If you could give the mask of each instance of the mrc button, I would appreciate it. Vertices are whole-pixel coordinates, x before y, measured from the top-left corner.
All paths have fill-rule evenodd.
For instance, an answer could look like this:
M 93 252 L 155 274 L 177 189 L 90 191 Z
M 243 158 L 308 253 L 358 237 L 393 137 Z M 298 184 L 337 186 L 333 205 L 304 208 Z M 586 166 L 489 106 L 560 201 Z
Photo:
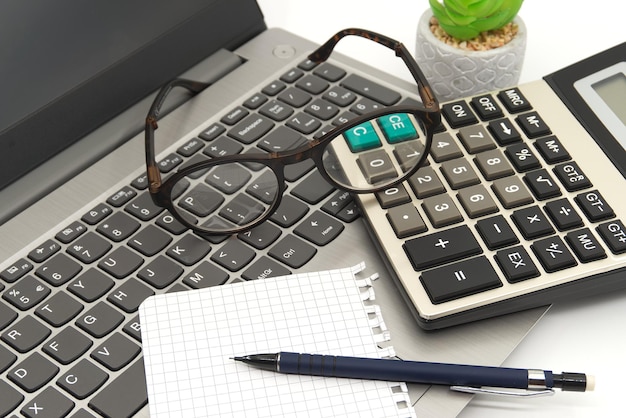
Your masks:
M 529 110 L 533 108 L 528 101 L 520 91 L 518 88 L 509 88 L 511 89 L 504 90 L 498 93 L 498 97 L 499 99 L 510 113 L 517 113 Z

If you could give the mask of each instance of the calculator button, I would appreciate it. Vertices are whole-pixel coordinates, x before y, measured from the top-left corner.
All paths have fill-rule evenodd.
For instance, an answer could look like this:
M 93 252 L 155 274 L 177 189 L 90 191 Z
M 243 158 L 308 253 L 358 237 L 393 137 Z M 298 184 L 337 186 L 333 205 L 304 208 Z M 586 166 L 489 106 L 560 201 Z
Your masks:
M 463 217 L 450 197 L 446 194 L 442 194 L 424 199 L 422 206 L 428 217 L 434 226 L 437 228 L 463 221 Z
M 428 167 L 422 167 L 412 176 L 408 180 L 410 186 L 418 198 L 421 199 L 445 192 L 446 190 L 438 176 L 432 167 L 426 166 Z
M 472 154 L 492 149 L 496 147 L 496 145 L 487 131 L 482 125 L 474 125 L 459 129 L 458 136 L 466 150 Z
M 573 231 L 567 234 L 565 238 L 568 243 L 580 261 L 584 263 L 606 258 L 606 253 L 593 234 L 588 228 L 584 228 L 584 229 Z
M 497 96 L 510 113 L 517 113 L 528 110 L 532 109 L 531 105 L 524 96 L 518 88 L 512 88 L 499 92 Z
M 605 223 L 598 226 L 597 230 L 605 242 L 610 248 L 613 253 L 618 254 L 626 252 L 626 228 L 620 219 L 614 221 Z
M 399 185 L 393 187 L 377 193 L 375 195 L 381 207 L 385 209 L 407 203 L 411 201 L 411 198 L 403 185 L 399 183 Z
M 491 150 L 477 154 L 474 160 L 480 171 L 487 180 L 491 180 L 512 175 L 514 172 L 510 164 L 504 157 L 500 150 Z
M 551 131 L 544 121 L 537 112 L 530 112 L 523 115 L 518 116 L 516 120 L 518 124 L 526 134 L 530 138 L 535 138 L 546 135 L 550 135 Z
M 442 163 L 441 170 L 448 183 L 452 189 L 458 189 L 479 183 L 480 180 L 469 161 L 464 159 L 456 159 Z
M 560 237 L 556 236 L 552 236 L 535 242 L 531 246 L 532 250 L 538 258 L 544 268 L 548 272 L 552 272 L 575 266 L 578 264 Z
M 498 207 L 487 190 L 483 185 L 480 184 L 469 187 L 460 190 L 457 196 L 461 204 L 470 218 L 475 218 L 499 211 Z
M 524 184 L 516 175 L 495 180 L 492 185 L 492 189 L 504 207 L 509 209 L 527 204 L 533 202 L 533 198 Z
M 407 114 L 391 114 L 378 118 L 378 123 L 385 137 L 391 144 L 417 138 L 418 134 L 416 129 Z
M 490 94 L 486 94 L 481 96 L 475 97 L 470 101 L 471 105 L 476 112 L 482 120 L 489 120 L 504 116 L 503 113 L 499 105 L 495 102 L 493 98 Z
M 568 191 L 575 191 L 587 188 L 592 186 L 592 183 L 580 168 L 577 163 L 572 161 L 570 162 L 558 165 L 553 170 L 556 175 Z
M 518 172 L 525 172 L 540 167 L 540 163 L 538 159 L 534 154 L 527 144 L 523 143 L 512 145 L 505 149 L 505 153 Z
M 374 184 L 389 179 L 397 177 L 397 172 L 388 154 L 384 150 L 380 149 L 360 154 L 357 160 L 357 162 L 364 176 L 369 183 Z
M 453 264 L 440 267 L 429 271 L 423 272 L 420 278 L 432 302 L 436 304 L 474 294 L 503 285 L 495 271 L 485 256 L 475 258 L 461 261 Z
M 423 232 L 427 230 L 427 228 L 418 211 L 412 203 L 402 205 L 390 208 L 387 213 L 387 217 L 395 233 L 398 238 L 403 238 Z
M 425 147 L 421 142 L 412 141 L 399 144 L 394 148 L 393 153 L 399 163 L 401 168 L 404 172 L 408 171 L 414 167 L 422 157 Z M 429 162 L 426 158 L 422 166 L 429 165 Z
M 587 192 L 576 195 L 575 200 L 582 209 L 586 216 L 593 222 L 613 217 L 614 215 L 613 210 L 597 190 Z
M 452 128 L 457 128 L 477 123 L 478 120 L 465 100 L 460 100 L 455 102 L 442 105 L 442 113 Z
M 558 186 L 545 169 L 541 169 L 528 173 L 524 177 L 524 179 L 538 200 L 542 200 L 561 195 L 561 192 Z
M 553 201 L 547 203 L 545 207 L 546 212 L 560 231 L 571 229 L 582 225 L 582 219 L 576 211 L 571 203 L 568 199 L 564 198 Z
M 449 133 L 443 132 L 434 135 L 430 153 L 434 160 L 439 163 L 448 160 L 458 158 L 463 156 L 463 154 L 456 142 Z
M 512 215 L 513 220 L 526 239 L 532 239 L 551 234 L 555 232 L 548 220 L 541 211 L 538 206 L 533 206 L 527 208 L 516 210 Z
M 488 127 L 489 130 L 495 139 L 500 145 L 504 145 L 520 141 L 521 139 L 521 135 L 517 129 L 513 124 L 510 119 L 506 118 L 489 122 Z
M 375 148 L 381 146 L 381 142 L 378 135 L 374 129 L 372 123 L 368 121 L 361 124 L 347 131 L 343 134 L 351 151 L 355 153 Z
M 492 250 L 514 244 L 518 243 L 519 240 L 516 234 L 502 215 L 497 215 L 486 219 L 479 220 L 476 225 L 478 231 L 488 248 Z
M 498 264 L 502 270 L 508 282 L 513 283 L 519 282 L 531 278 L 539 276 L 539 271 L 523 246 L 517 246 L 510 248 L 504 249 L 497 252 L 495 258 Z
M 568 160 L 571 158 L 567 150 L 563 146 L 556 136 L 550 136 L 543 138 L 537 139 L 534 144 L 535 146 L 543 157 L 548 163 L 553 164 L 564 161 Z
M 480 245 L 467 225 L 463 225 L 416 238 L 406 241 L 403 246 L 415 270 L 419 271 L 464 258 L 482 253 Z

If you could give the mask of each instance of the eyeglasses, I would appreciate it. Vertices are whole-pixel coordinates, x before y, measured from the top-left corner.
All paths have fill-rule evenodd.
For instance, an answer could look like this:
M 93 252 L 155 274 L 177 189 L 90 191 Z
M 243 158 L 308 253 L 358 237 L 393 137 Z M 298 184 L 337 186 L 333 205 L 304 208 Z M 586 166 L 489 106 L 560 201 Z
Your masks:
M 292 147 L 276 152 L 265 152 L 260 148 L 241 154 L 221 156 L 186 166 L 163 181 L 155 157 L 154 133 L 157 128 L 157 119 L 164 100 L 173 88 L 183 87 L 195 94 L 207 87 L 206 83 L 183 79 L 176 79 L 163 86 L 154 101 L 146 118 L 145 137 L 147 172 L 150 194 L 155 204 L 166 209 L 183 225 L 202 235 L 228 235 L 247 231 L 268 219 L 279 207 L 285 188 L 285 167 L 308 159 L 312 160 L 325 180 L 339 189 L 353 193 L 372 193 L 381 191 L 401 183 L 412 175 L 423 165 L 430 150 L 433 134 L 441 119 L 439 104 L 420 68 L 403 44 L 385 36 L 361 29 L 346 29 L 339 32 L 307 57 L 316 65 L 327 60 L 337 43 L 346 36 L 353 35 L 371 40 L 394 50 L 396 55 L 403 60 L 416 82 L 422 104 L 392 106 L 357 116 L 314 139 L 297 141 Z

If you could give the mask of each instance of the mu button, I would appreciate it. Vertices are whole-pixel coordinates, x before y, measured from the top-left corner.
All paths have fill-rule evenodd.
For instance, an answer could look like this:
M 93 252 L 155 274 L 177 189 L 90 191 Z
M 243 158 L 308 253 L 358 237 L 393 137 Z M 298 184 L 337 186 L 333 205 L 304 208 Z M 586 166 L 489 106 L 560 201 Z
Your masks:
M 502 286 L 502 283 L 492 266 L 485 256 L 482 256 L 465 260 L 431 270 L 423 272 L 420 278 L 432 302 L 436 304 L 456 299 L 484 291 L 490 289 Z

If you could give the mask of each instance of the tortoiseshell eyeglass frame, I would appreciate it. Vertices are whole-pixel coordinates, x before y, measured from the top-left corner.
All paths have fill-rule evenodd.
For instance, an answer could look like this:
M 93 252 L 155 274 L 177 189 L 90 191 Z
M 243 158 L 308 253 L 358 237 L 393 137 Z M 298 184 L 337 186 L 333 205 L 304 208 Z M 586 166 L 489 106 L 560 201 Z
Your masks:
M 363 29 L 349 28 L 339 32 L 309 55 L 308 59 L 316 63 L 321 63 L 327 60 L 338 42 L 343 38 L 350 35 L 362 37 L 385 46 L 395 51 L 396 56 L 401 58 L 414 78 L 421 101 L 421 105 L 399 105 L 383 108 L 354 118 L 294 150 L 267 153 L 231 155 L 209 159 L 186 167 L 175 173 L 163 183 L 156 160 L 154 135 L 160 110 L 169 92 L 176 87 L 183 87 L 195 95 L 205 89 L 210 84 L 186 79 L 174 79 L 163 86 L 152 104 L 145 121 L 145 150 L 147 169 L 148 189 L 153 201 L 157 206 L 165 208 L 182 224 L 201 235 L 222 235 L 235 234 L 249 230 L 268 219 L 278 207 L 285 189 L 284 167 L 308 159 L 312 159 L 323 177 L 330 183 L 343 190 L 354 193 L 371 193 L 378 192 L 403 182 L 412 175 L 423 165 L 430 150 L 433 135 L 441 120 L 440 106 L 426 78 L 414 59 L 402 43 L 380 34 Z M 393 113 L 404 113 L 411 114 L 422 123 L 425 135 L 425 148 L 418 163 L 411 169 L 403 173 L 394 182 L 380 186 L 374 186 L 370 189 L 353 189 L 337 183 L 325 172 L 322 161 L 325 145 L 342 133 L 365 122 Z M 270 168 L 276 176 L 279 188 L 275 199 L 263 216 L 252 223 L 217 232 L 205 229 L 201 226 L 191 223 L 175 209 L 172 197 L 172 191 L 176 183 L 194 171 L 206 170 L 217 164 L 231 163 L 260 163 Z

